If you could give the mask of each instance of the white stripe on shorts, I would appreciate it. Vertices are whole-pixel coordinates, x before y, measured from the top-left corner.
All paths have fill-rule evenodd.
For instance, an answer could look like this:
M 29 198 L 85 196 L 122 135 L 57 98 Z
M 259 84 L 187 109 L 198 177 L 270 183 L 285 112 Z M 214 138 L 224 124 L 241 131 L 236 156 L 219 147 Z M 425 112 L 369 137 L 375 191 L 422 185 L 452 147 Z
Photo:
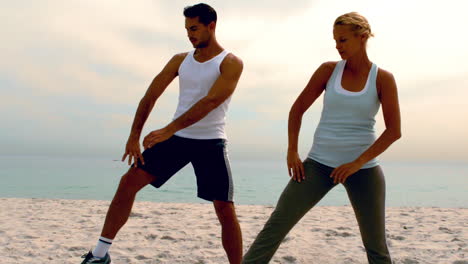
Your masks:
M 226 168 L 228 173 L 229 183 L 228 200 L 233 202 L 233 195 L 234 189 L 231 170 L 228 154 L 227 151 L 227 147 L 225 146 L 223 151 L 224 153 L 224 157 Z

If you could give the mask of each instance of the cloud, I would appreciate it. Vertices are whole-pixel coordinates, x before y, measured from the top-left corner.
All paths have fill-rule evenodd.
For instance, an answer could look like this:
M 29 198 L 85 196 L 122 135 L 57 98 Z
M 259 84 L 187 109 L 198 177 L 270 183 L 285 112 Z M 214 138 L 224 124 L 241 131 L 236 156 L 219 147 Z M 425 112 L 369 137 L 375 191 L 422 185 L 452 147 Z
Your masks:
M 243 76 L 233 97 L 228 115 L 228 131 L 234 153 L 249 153 L 253 156 L 282 157 L 287 141 L 287 115 L 292 104 L 307 83 L 311 75 L 323 61 L 338 60 L 331 33 L 333 20 L 339 15 L 354 10 L 361 12 L 368 18 L 377 36 L 369 42 L 369 57 L 381 67 L 395 74 L 399 88 L 403 125 L 403 138 L 383 156 L 390 159 L 438 158 L 441 151 L 449 159 L 466 157 L 466 139 L 467 125 L 460 121 L 468 115 L 463 99 L 468 96 L 466 79 L 468 66 L 467 37 L 462 34 L 464 2 L 451 0 L 445 2 L 395 1 L 297 1 L 292 4 L 286 1 L 207 1 L 217 9 L 219 16 L 217 37 L 225 47 L 243 59 L 245 66 Z M 94 151 L 102 153 L 119 152 L 128 134 L 138 102 L 153 78 L 162 68 L 173 54 L 191 49 L 184 28 L 182 9 L 194 1 L 68 1 L 46 0 L 42 1 L 15 1 L 4 5 L 0 11 L 5 23 L 0 36 L 2 43 L 0 66 L 0 110 L 7 137 L 0 142 L 5 153 L 48 150 L 62 153 Z M 176 80 L 159 100 L 145 127 L 145 133 L 169 122 L 175 110 L 178 93 Z M 300 138 L 302 153 L 306 154 L 312 142 L 313 134 L 320 117 L 323 98 L 319 98 L 304 117 Z M 378 131 L 384 131 L 384 122 L 379 112 Z M 448 16 L 439 10 L 450 10 Z

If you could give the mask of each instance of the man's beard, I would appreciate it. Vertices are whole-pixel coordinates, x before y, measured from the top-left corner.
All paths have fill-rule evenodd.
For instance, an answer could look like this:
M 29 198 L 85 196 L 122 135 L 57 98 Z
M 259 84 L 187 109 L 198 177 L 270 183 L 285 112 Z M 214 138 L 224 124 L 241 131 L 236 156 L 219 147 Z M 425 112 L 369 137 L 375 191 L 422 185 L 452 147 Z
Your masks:
M 201 42 L 196 45 L 195 48 L 206 48 L 207 47 L 209 42 L 207 41 L 203 42 Z
M 206 48 L 209 44 L 211 37 L 209 37 L 203 41 L 200 41 L 197 45 L 196 43 L 195 48 Z

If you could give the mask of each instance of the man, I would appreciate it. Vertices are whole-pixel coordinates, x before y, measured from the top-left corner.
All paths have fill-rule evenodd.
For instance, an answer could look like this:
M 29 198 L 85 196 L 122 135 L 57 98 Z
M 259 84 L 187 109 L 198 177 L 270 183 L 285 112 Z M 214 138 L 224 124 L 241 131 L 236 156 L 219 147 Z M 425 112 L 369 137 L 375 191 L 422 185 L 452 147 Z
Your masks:
M 106 264 L 110 263 L 109 248 L 118 231 L 127 221 L 137 192 L 149 183 L 157 188 L 162 185 L 174 174 L 188 163 L 192 163 L 197 179 L 198 197 L 213 202 L 215 210 L 222 227 L 222 243 L 230 263 L 240 263 L 242 256 L 242 237 L 233 202 L 233 187 L 229 163 L 226 153 L 225 116 L 230 98 L 235 89 L 244 65 L 240 59 L 224 50 L 217 41 L 215 34 L 217 15 L 213 8 L 205 4 L 198 4 L 184 8 L 185 25 L 189 39 L 196 50 L 175 55 L 154 79 L 139 104 L 122 161 L 128 157 L 128 163 L 133 165 L 122 178 L 108 211 L 101 235 L 95 249 L 84 256 L 82 264 L 95 263 Z M 166 88 L 179 75 L 180 91 L 179 102 L 173 121 L 164 128 L 150 132 L 144 139 L 143 144 L 145 151 L 141 154 L 139 141 L 142 128 L 156 101 Z

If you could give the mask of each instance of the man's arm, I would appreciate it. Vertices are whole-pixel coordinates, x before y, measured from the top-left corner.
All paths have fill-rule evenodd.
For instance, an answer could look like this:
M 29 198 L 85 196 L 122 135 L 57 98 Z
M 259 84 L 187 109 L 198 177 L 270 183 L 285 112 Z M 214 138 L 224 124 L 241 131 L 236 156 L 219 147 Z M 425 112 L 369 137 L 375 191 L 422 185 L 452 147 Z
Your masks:
M 143 127 L 154 105 L 157 100 L 168 86 L 175 78 L 178 74 L 178 70 L 187 53 L 181 53 L 173 56 L 163 69 L 153 80 L 142 99 L 141 99 L 136 112 L 129 137 L 127 143 L 125 152 L 122 158 L 122 162 L 129 156 L 128 164 L 132 164 L 132 158 L 135 163 L 139 158 L 143 164 L 144 162 L 140 149 L 139 141 Z
M 221 64 L 220 67 L 220 75 L 215 82 L 206 96 L 201 99 L 196 103 L 186 112 L 163 128 L 152 132 L 144 139 L 143 146 L 148 148 L 171 137 L 174 133 L 195 123 L 205 117 L 209 113 L 216 108 L 232 95 L 242 74 L 243 66 L 242 60 L 232 54 L 228 54 Z

